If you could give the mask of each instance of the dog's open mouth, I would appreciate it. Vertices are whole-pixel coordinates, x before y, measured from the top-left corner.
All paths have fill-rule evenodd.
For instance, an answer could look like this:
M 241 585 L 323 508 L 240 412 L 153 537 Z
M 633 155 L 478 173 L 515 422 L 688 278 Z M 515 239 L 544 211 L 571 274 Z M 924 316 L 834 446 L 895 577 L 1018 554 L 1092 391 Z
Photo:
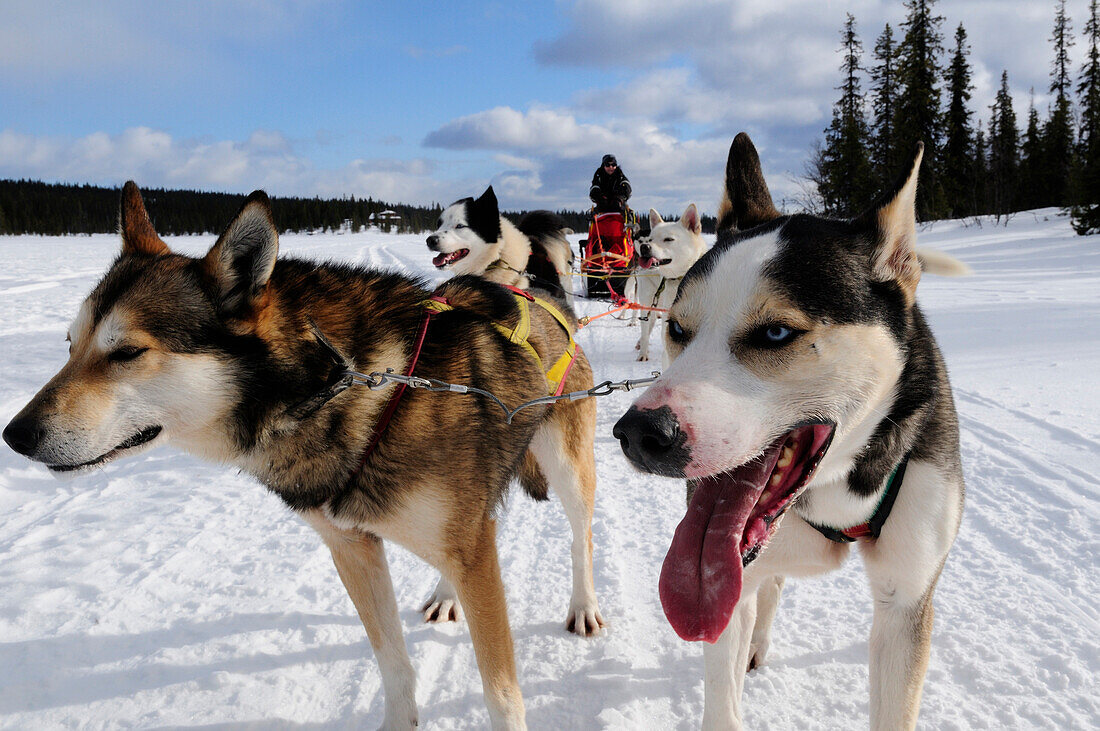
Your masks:
M 639 266 L 643 269 L 647 269 L 670 264 L 673 260 L 671 258 L 663 259 L 658 259 L 655 257 L 648 257 L 639 261 Z
M 155 439 L 162 431 L 162 426 L 151 426 L 133 435 L 106 453 L 92 460 L 74 465 L 47 465 L 48 469 L 55 472 L 69 472 L 88 469 L 107 463 L 127 451 L 143 445 Z
M 435 267 L 442 269 L 466 257 L 471 252 L 466 247 L 450 253 L 441 253 L 433 258 L 432 262 Z
M 685 516 L 677 528 L 660 574 L 659 594 L 666 616 L 681 639 L 716 642 L 728 624 L 741 592 L 743 567 L 755 559 L 778 525 L 778 521 L 809 481 L 829 446 L 835 429 L 834 425 L 817 423 L 796 427 L 770 445 L 762 455 L 734 469 L 693 481 L 695 490 Z

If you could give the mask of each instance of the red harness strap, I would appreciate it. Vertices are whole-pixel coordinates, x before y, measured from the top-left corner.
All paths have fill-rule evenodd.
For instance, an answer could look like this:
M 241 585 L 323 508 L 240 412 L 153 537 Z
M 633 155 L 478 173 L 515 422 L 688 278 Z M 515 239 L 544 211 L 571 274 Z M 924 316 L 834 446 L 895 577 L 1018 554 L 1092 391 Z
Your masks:
M 407 387 L 403 382 L 395 387 L 393 394 L 375 426 L 371 439 L 363 453 L 358 467 L 349 479 L 354 479 L 364 468 L 369 458 L 378 445 L 392 418 Z M 442 310 L 430 307 L 426 307 L 415 339 L 412 353 L 404 375 L 412 376 L 422 350 L 431 318 Z M 449 303 L 445 297 L 433 295 L 428 300 L 449 307 Z
M 521 296 L 531 302 L 535 302 L 536 298 L 527 291 L 511 285 L 501 285 L 506 289 L 517 295 Z

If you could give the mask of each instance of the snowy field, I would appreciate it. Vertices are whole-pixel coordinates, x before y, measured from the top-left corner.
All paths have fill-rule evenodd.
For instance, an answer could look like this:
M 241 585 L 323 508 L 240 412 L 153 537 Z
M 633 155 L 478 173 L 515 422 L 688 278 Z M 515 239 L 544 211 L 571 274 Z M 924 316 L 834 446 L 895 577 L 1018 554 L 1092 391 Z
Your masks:
M 319 538 L 248 476 L 164 448 L 63 483 L 4 447 L 0 448 L 0 728 L 77 728 L 340 729 L 378 727 L 383 713 L 380 677 L 364 632 Z M 1065 219 L 1048 210 L 1016 215 L 1006 227 L 944 222 L 923 230 L 920 243 L 952 252 L 976 270 L 969 280 L 925 278 L 918 295 L 945 352 L 960 413 L 968 498 L 961 530 L 937 590 L 934 638 L 919 727 L 930 729 L 1092 729 L 1100 727 L 1100 314 L 1100 237 L 1077 238 Z M 663 617 L 657 594 L 658 570 L 684 506 L 682 481 L 639 475 L 629 467 L 610 431 L 634 394 L 601 399 L 596 446 L 599 480 L 594 528 L 596 587 L 610 629 L 596 640 L 580 640 L 562 629 L 570 593 L 568 525 L 557 502 L 536 504 L 514 493 L 500 524 L 499 541 L 522 688 L 531 729 L 693 729 L 703 713 L 702 647 L 679 641 Z M 871 608 L 857 553 L 842 570 L 821 579 L 787 582 L 768 664 L 748 677 L 745 690 L 746 725 L 751 729 L 865 728 L 868 714 L 867 663 Z M 0 421 L 7 422 L 65 361 L 67 323 L 118 249 L 116 236 L 61 237 L 0 237 Z M 425 626 L 416 610 L 434 585 L 434 572 L 408 553 L 391 547 L 389 555 L 409 651 L 417 673 L 421 724 L 431 729 L 485 728 L 487 717 L 466 625 Z M 366 233 L 282 237 L 282 252 L 436 276 L 421 237 Z M 651 367 L 633 361 L 637 329 L 604 317 L 577 336 L 600 378 L 643 377 Z M 202 253 L 214 237 L 168 239 L 179 252 Z M 606 306 L 584 301 L 581 312 L 594 315 Z

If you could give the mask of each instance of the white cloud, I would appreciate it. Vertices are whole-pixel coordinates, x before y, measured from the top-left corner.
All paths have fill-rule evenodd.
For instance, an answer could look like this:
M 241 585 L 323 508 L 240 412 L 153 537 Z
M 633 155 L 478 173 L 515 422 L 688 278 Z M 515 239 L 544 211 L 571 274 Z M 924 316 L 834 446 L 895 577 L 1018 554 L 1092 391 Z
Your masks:
M 580 156 L 593 155 L 595 149 L 606 147 L 614 143 L 614 134 L 603 127 L 578 123 L 571 114 L 552 109 L 536 108 L 526 113 L 507 107 L 498 107 L 456 119 L 429 134 L 424 141 L 425 146 L 459 150 L 470 149 L 500 149 L 520 152 L 558 150 L 564 155 Z
M 391 201 L 426 202 L 451 199 L 468 186 L 462 181 L 435 180 L 436 164 L 427 160 L 355 160 L 338 169 L 317 169 L 310 160 L 295 154 L 289 141 L 277 131 L 256 130 L 245 141 L 177 139 L 165 132 L 137 126 L 114 136 L 99 131 L 77 139 L 25 135 L 9 130 L 0 131 L 0 177 L 30 178 L 51 181 L 117 185 L 130 178 L 147 187 L 167 187 L 244 192 L 260 188 L 276 195 L 370 196 Z
M 570 111 L 538 108 L 525 112 L 505 107 L 499 107 L 453 121 L 427 137 L 425 144 L 452 149 L 501 151 L 494 158 L 499 162 L 512 162 L 520 154 L 527 167 L 502 174 L 492 182 L 508 185 L 515 195 L 534 204 L 556 208 L 567 207 L 576 209 L 587 207 L 587 185 L 602 153 L 615 153 L 633 185 L 639 205 L 667 210 L 682 209 L 688 202 L 695 202 L 706 211 L 715 211 L 730 136 L 685 140 L 644 118 L 615 117 L 605 124 L 581 122 Z M 500 196 L 505 205 L 510 205 L 504 196 Z
M 493 156 L 493 160 L 506 168 L 516 170 L 529 171 L 538 169 L 538 164 L 536 160 L 529 158 L 501 153 Z

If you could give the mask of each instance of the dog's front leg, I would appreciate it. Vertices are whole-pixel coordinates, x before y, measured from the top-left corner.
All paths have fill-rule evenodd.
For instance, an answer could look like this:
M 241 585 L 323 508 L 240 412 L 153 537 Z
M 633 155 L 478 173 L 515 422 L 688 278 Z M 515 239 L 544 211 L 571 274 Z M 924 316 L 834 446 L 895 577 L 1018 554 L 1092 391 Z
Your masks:
M 752 634 L 748 667 L 748 671 L 764 665 L 767 653 L 770 646 L 772 626 L 785 580 L 783 576 L 774 576 L 764 581 L 757 593 L 757 614 Z
M 870 658 L 869 669 L 871 689 L 870 726 L 873 731 L 889 731 L 915 728 L 918 715 L 924 680 L 929 660 L 933 619 L 932 587 L 914 603 L 899 601 L 895 590 L 885 585 L 872 583 L 872 591 L 875 599 L 870 645 Z
M 319 514 L 305 514 L 306 519 L 320 534 L 331 551 L 336 568 L 365 628 L 380 668 L 384 692 L 385 714 L 382 730 L 412 729 L 418 726 L 418 715 L 415 698 L 415 673 L 406 650 L 397 604 L 382 542 L 378 537 L 361 532 L 338 529 Z
M 647 311 L 642 322 L 638 347 L 639 353 L 637 361 L 649 361 L 649 341 L 654 324 L 658 317 L 658 313 L 651 311 Z
M 544 424 L 536 434 L 529 447 L 551 488 L 561 501 L 572 531 L 571 557 L 573 584 L 570 606 L 566 621 L 566 629 L 583 637 L 598 635 L 607 624 L 600 611 L 594 587 L 592 525 L 596 482 L 595 459 L 592 447 L 595 425 L 595 402 L 589 400 L 557 406 L 558 415 Z M 569 425 L 567 430 L 560 426 L 563 422 Z
M 637 302 L 638 284 L 637 275 L 628 278 L 624 290 L 624 297 L 631 302 Z M 631 314 L 628 326 L 636 326 L 638 319 L 638 310 L 631 308 Z
M 751 639 L 757 611 L 757 595 L 753 593 L 741 597 L 725 630 L 716 643 L 704 645 L 704 697 L 705 701 L 702 728 L 706 731 L 739 731 L 742 727 L 741 699 L 748 660 Z
M 870 727 L 876 730 L 912 729 L 916 725 L 931 645 L 934 589 L 959 525 L 962 485 L 945 485 L 940 471 L 926 462 L 911 460 L 899 496 L 879 539 L 859 544 L 874 603 L 870 647 Z
M 485 699 L 493 729 L 513 731 L 526 729 L 524 705 L 517 678 L 513 643 L 509 625 L 495 541 L 495 522 L 487 516 L 479 528 L 472 528 L 475 533 L 465 550 L 450 555 L 445 570 L 453 581 L 465 612 L 483 685 Z

